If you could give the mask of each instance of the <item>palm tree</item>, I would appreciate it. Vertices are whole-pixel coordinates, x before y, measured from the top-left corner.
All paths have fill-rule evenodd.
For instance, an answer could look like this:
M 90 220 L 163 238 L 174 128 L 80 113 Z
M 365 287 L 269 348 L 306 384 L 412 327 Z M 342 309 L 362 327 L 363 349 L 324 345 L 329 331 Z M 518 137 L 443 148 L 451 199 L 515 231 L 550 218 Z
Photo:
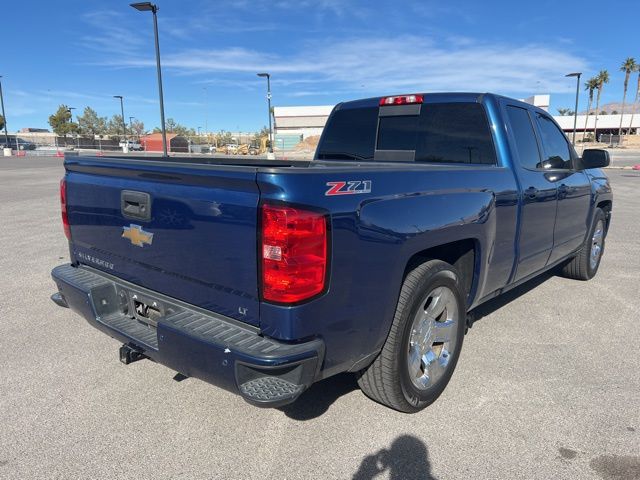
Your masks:
M 629 127 L 630 127 L 629 131 L 630 133 L 632 127 L 634 118 L 636 105 L 638 102 L 640 95 L 640 64 L 636 64 L 636 70 L 638 73 L 637 85 L 634 103 L 632 110 L 631 118 Z
M 594 97 L 594 92 L 598 87 L 598 81 L 597 77 L 591 77 L 585 84 L 585 90 L 587 90 L 589 94 L 588 106 L 587 111 L 585 117 L 585 124 L 583 138 L 583 144 L 586 138 L 587 126 L 592 104 Z
M 598 113 L 601 96 L 602 91 L 605 84 L 609 83 L 610 78 L 607 70 L 601 70 L 596 77 L 597 81 L 597 89 L 596 114 L 595 120 L 594 131 L 595 141 L 598 142 L 597 131 Z
M 626 97 L 628 86 L 630 76 L 632 72 L 636 71 L 638 65 L 633 57 L 628 57 L 623 63 L 620 68 L 621 71 L 625 72 L 624 88 L 623 93 L 622 106 L 622 110 L 618 134 L 621 142 L 622 136 L 622 122 L 624 114 Z

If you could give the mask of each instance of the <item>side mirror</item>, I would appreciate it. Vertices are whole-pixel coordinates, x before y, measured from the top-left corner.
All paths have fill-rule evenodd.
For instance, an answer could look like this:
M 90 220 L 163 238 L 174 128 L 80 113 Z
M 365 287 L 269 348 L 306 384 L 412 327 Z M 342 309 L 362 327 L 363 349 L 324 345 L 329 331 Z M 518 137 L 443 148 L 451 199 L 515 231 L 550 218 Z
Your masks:
M 599 168 L 603 168 L 609 166 L 610 162 L 610 156 L 608 150 L 598 149 L 586 149 L 583 151 L 582 162 L 582 167 L 585 169 Z

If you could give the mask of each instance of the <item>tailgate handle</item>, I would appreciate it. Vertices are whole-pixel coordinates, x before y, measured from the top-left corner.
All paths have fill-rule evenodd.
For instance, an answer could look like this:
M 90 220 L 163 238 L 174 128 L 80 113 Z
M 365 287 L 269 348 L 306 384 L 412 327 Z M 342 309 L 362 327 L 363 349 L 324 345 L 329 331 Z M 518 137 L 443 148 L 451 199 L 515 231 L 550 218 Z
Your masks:
M 141 220 L 150 220 L 151 216 L 151 201 L 149 193 L 124 190 L 121 194 L 121 212 L 124 217 Z

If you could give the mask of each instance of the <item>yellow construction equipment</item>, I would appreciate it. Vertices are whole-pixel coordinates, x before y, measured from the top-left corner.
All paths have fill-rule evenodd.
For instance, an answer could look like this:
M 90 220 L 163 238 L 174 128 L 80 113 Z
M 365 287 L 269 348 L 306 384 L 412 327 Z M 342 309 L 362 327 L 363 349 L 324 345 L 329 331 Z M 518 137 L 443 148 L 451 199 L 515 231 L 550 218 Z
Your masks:
M 261 137 L 257 140 L 253 140 L 248 148 L 248 153 L 252 155 L 259 155 L 264 154 L 267 150 L 268 141 L 269 140 L 267 135 Z
M 247 144 L 242 144 L 237 147 L 233 153 L 236 155 L 247 155 L 249 150 L 249 145 Z

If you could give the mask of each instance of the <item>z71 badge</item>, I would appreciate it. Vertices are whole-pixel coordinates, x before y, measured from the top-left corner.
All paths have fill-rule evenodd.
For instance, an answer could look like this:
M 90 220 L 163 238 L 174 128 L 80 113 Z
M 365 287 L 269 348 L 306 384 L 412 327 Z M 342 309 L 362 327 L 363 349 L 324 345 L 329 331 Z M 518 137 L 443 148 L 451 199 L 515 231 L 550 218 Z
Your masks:
M 363 181 L 339 181 L 327 182 L 326 185 L 330 187 L 325 193 L 326 196 L 345 195 L 371 193 L 372 182 L 368 179 Z

